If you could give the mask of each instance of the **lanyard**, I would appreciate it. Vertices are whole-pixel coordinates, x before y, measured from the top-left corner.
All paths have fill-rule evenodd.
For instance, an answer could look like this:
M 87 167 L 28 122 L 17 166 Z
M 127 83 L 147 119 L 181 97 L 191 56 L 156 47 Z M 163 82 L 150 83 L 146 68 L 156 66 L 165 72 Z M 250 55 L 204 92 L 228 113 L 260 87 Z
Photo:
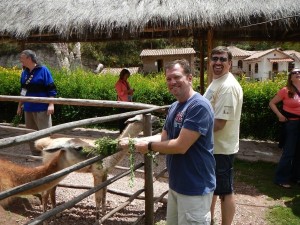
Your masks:
M 25 82 L 26 87 L 31 81 L 33 77 L 33 73 L 32 73 Z
M 28 73 L 30 74 L 26 75 L 25 80 L 25 84 L 26 86 L 30 83 L 33 78 L 35 69 L 37 67 L 33 68 L 33 70 Z

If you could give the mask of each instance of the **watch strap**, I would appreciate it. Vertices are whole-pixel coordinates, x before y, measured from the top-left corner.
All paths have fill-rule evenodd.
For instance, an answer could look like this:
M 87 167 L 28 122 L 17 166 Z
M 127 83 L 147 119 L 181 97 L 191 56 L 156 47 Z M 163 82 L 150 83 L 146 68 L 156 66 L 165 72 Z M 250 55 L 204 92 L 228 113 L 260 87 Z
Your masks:
M 152 148 L 152 142 L 150 142 L 152 141 L 148 142 L 148 149 L 149 151 L 153 151 Z

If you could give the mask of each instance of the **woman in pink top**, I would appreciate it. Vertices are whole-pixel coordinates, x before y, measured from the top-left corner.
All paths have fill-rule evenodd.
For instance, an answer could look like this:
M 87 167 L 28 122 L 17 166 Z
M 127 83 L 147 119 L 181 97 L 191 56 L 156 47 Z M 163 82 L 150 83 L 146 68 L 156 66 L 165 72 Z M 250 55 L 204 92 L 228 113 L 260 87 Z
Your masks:
M 283 130 L 284 140 L 281 144 L 283 151 L 282 155 L 277 168 L 275 177 L 274 182 L 282 187 L 287 188 L 291 188 L 290 182 L 292 181 L 296 182 L 300 185 L 300 68 L 295 68 L 289 73 L 288 78 L 287 85 L 280 90 L 278 92 L 271 100 L 269 104 L 270 107 L 277 116 L 279 121 L 283 123 Z M 276 105 L 280 102 L 282 102 L 283 108 L 280 112 Z
M 131 89 L 131 88 L 128 81 L 127 82 L 128 77 L 129 79 L 130 73 L 128 69 L 122 69 L 119 76 L 119 80 L 116 82 L 115 87 L 117 94 L 117 100 L 119 101 L 123 101 L 132 102 L 132 96 L 134 92 L 134 89 Z M 121 134 L 122 132 L 126 126 L 124 122 L 127 120 L 125 119 L 121 119 L 119 122 L 119 129 Z M 127 111 L 124 108 L 120 108 L 119 113 L 123 113 Z

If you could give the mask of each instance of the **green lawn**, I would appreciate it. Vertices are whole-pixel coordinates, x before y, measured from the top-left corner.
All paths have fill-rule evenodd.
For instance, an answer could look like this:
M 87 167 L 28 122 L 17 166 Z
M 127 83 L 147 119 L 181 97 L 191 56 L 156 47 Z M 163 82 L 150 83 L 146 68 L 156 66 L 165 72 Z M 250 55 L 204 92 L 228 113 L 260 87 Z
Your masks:
M 251 162 L 236 160 L 235 163 L 235 180 L 249 184 L 255 186 L 259 192 L 267 196 L 272 199 L 276 200 L 280 200 L 284 201 L 284 206 L 276 206 L 271 208 L 267 214 L 266 220 L 268 220 L 270 225 L 300 225 L 300 186 L 296 184 L 292 186 L 292 189 L 285 189 L 278 186 L 273 183 L 273 179 L 276 168 L 276 164 L 272 163 L 264 162 Z

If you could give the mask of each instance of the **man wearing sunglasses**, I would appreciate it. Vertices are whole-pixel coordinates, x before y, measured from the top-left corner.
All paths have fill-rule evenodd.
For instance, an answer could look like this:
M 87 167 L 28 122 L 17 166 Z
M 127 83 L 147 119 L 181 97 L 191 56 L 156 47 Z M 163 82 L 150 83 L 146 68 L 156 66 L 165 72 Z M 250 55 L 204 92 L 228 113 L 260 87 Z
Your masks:
M 241 86 L 230 71 L 232 63 L 232 54 L 226 47 L 218 46 L 212 50 L 211 56 L 210 67 L 213 74 L 213 80 L 207 89 L 204 95 L 211 103 L 213 107 L 215 115 L 214 126 L 214 155 L 216 162 L 216 191 L 215 189 L 211 209 L 212 225 L 214 222 L 214 210 L 217 199 L 217 196 L 219 196 L 221 203 L 222 225 L 229 225 L 232 223 L 235 212 L 235 202 L 233 192 L 233 167 L 234 157 L 239 149 L 239 140 L 240 120 L 243 98 L 243 92 Z

